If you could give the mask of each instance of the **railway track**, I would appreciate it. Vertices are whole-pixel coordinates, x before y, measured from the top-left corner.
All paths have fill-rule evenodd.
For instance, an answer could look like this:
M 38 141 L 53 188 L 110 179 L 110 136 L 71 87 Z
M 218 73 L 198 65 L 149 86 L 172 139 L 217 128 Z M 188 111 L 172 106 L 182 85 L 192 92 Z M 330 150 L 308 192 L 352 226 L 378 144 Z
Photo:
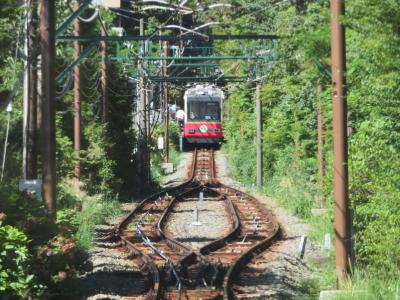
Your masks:
M 256 199 L 240 191 L 217 182 L 213 150 L 196 149 L 193 153 L 189 179 L 182 184 L 159 192 L 143 200 L 115 229 L 113 238 L 129 249 L 131 256 L 148 282 L 148 292 L 136 299 L 240 299 L 249 297 L 240 287 L 239 273 L 242 266 L 251 260 L 257 259 L 257 255 L 270 246 L 272 242 L 278 238 L 280 233 L 279 225 L 270 212 L 263 207 Z M 214 220 L 220 220 L 217 225 Z M 177 221 L 184 219 L 184 223 Z

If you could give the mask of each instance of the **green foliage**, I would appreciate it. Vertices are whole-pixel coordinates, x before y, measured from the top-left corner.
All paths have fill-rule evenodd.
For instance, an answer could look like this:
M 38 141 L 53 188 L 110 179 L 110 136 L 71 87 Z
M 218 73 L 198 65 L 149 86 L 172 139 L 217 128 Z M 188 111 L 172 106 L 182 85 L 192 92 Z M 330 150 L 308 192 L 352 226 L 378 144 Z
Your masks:
M 86 183 L 86 189 L 92 194 L 96 193 L 101 194 L 106 198 L 113 198 L 114 193 L 119 187 L 121 183 L 120 180 L 116 179 L 114 175 L 115 162 L 109 159 L 108 154 L 113 145 L 111 144 L 109 136 L 106 129 L 106 125 L 94 123 L 87 126 L 84 130 L 87 137 L 89 145 L 87 150 L 82 151 L 82 160 L 83 172 Z
M 324 253 L 324 257 L 314 263 L 312 263 L 312 267 L 315 271 L 311 276 L 304 279 L 301 283 L 301 290 L 304 296 L 299 298 L 302 300 L 319 300 L 320 290 L 335 290 L 336 288 L 335 258 L 333 251 L 328 251 Z
M 301 160 L 300 166 L 296 165 L 294 156 L 289 153 L 282 153 L 275 165 L 276 171 L 273 178 L 265 183 L 265 190 L 268 195 L 270 195 L 281 203 L 285 207 L 294 214 L 304 218 L 311 216 L 311 208 L 315 207 L 315 201 L 317 193 L 316 189 L 315 182 L 311 181 L 312 179 L 311 175 L 305 166 L 306 162 Z
M 15 227 L 8 225 L 3 225 L 0 221 L 0 298 L 5 299 L 14 295 L 23 298 L 27 297 L 34 285 L 34 275 L 29 273 L 30 261 L 30 256 L 28 252 L 28 239 L 26 235 Z
M 117 201 L 113 200 L 99 201 L 100 200 L 88 199 L 84 200 L 84 204 L 82 210 L 75 215 L 71 215 L 67 213 L 68 218 L 70 223 L 74 223 L 79 224 L 77 232 L 73 235 L 78 244 L 85 249 L 89 249 L 93 244 L 95 225 L 99 224 L 103 224 L 110 221 L 111 219 L 120 215 L 121 211 L 120 205 Z
M 97 194 L 93 196 L 89 196 L 82 188 L 82 184 L 74 180 L 65 180 L 59 186 L 59 200 L 60 206 L 57 212 L 57 224 L 64 236 L 68 238 L 73 238 L 80 247 L 87 250 L 93 245 L 94 230 L 96 225 L 110 222 L 115 217 L 120 215 L 122 211 L 119 202 L 111 198 L 106 198 L 101 194 Z
M 7 214 L 7 224 L 12 225 L 30 235 L 30 237 L 34 244 L 38 244 L 49 235 L 54 228 L 50 224 L 45 211 L 44 204 L 36 198 L 29 197 L 20 193 L 15 187 L 16 183 L 4 185 L 0 186 L 0 197 L 2 200 L 0 203 L 0 212 L 3 212 Z
M 162 150 L 157 150 L 157 138 L 164 136 L 164 126 L 159 126 L 154 130 L 152 143 L 151 148 L 153 150 L 151 155 L 152 173 L 152 179 L 158 183 L 163 175 L 161 168 L 161 164 L 164 160 L 162 159 L 164 154 Z M 179 145 L 179 128 L 177 124 L 171 121 L 170 120 L 169 127 L 169 162 L 171 162 L 175 168 L 178 166 L 180 159 L 181 154 L 178 149 Z
M 399 132 L 400 67 L 397 63 L 400 44 L 400 8 L 397 0 L 355 0 L 346 2 L 346 16 L 343 20 L 347 27 L 347 82 L 349 117 L 352 134 L 349 139 L 349 161 L 350 197 L 354 214 L 354 223 L 356 246 L 356 265 L 375 276 L 363 276 L 369 283 L 368 291 L 376 283 L 376 291 L 372 292 L 374 299 L 393 299 L 397 284 L 396 280 L 385 287 L 384 278 L 398 278 L 400 245 L 399 190 L 400 179 L 398 174 L 400 153 Z M 323 180 L 328 212 L 333 213 L 332 192 L 332 152 L 330 83 L 326 76 L 330 54 L 330 20 L 329 1 L 321 0 L 286 2 L 274 7 L 268 7 L 272 1 L 252 1 L 242 0 L 237 2 L 240 12 L 233 10 L 221 17 L 225 23 L 236 20 L 223 31 L 234 33 L 244 33 L 255 24 L 263 32 L 273 31 L 286 38 L 279 40 L 279 58 L 269 78 L 263 83 L 261 97 L 263 104 L 264 136 L 265 190 L 293 212 L 305 218 L 309 215 L 317 194 L 316 185 L 316 137 L 315 86 L 319 80 L 326 88 L 321 97 L 325 129 L 325 143 L 324 147 L 326 174 Z M 225 149 L 228 153 L 235 177 L 248 184 L 255 182 L 254 103 L 253 85 L 240 85 L 235 89 L 231 89 L 225 110 L 227 117 L 224 127 L 227 141 Z M 332 217 L 324 218 L 324 226 L 312 217 L 310 221 L 323 228 L 312 233 L 319 240 L 324 232 L 331 232 Z M 264 8 L 270 15 L 261 16 Z M 243 25 L 252 20 L 248 29 Z M 321 62 L 317 67 L 315 61 Z
M 400 190 L 397 171 L 399 167 L 400 155 L 398 146 L 399 133 L 393 129 L 393 124 L 386 120 L 378 119 L 363 122 L 351 144 L 351 162 L 350 169 L 355 170 L 361 170 L 365 172 L 353 174 L 351 187 L 354 209 L 357 216 L 355 220 L 355 226 L 358 230 L 356 240 L 360 263 L 364 262 L 374 269 L 374 272 L 395 272 L 400 266 L 399 256 L 392 253 L 400 253 L 400 219 L 399 215 L 400 209 L 398 198 Z
M 74 152 L 73 148 L 73 144 L 70 138 L 63 130 L 62 118 L 62 114 L 56 114 L 56 144 L 57 150 L 56 154 L 57 170 L 57 177 L 62 178 L 71 176 L 73 171 L 75 160 Z
M 59 279 L 59 272 L 72 276 L 85 257 L 71 238 L 77 239 L 78 243 L 86 248 L 90 247 L 94 225 L 104 221 L 118 213 L 119 203 L 113 200 L 120 190 L 122 181 L 132 178 L 133 165 L 130 161 L 134 142 L 134 133 L 131 126 L 132 86 L 127 80 L 127 70 L 121 65 L 109 62 L 110 89 L 109 94 L 110 106 L 108 127 L 100 122 L 100 53 L 96 53 L 81 63 L 82 82 L 81 86 L 82 98 L 82 154 L 82 178 L 86 184 L 87 192 L 102 194 L 89 201 L 84 192 L 68 187 L 73 174 L 76 158 L 73 147 L 73 98 L 68 79 L 57 87 L 56 111 L 57 175 L 58 182 L 57 205 L 57 224 L 50 224 L 43 203 L 20 193 L 16 189 L 21 174 L 22 132 L 22 107 L 21 94 L 14 100 L 4 180 L 0 186 L 0 212 L 6 213 L 8 224 L 25 233 L 31 241 L 26 249 L 28 256 L 36 258 L 27 266 L 19 277 L 21 285 L 26 278 L 25 274 L 35 274 L 35 279 L 49 287 Z M 6 100 L 13 86 L 20 76 L 22 61 L 23 29 L 24 12 L 23 3 L 6 0 L 0 0 L 0 134 L 0 149 L 2 154 L 3 149 L 7 116 L 5 110 Z M 72 44 L 57 44 L 56 74 L 62 72 L 72 58 Z M 7 287 L 7 291 L 1 293 L 0 297 L 12 295 L 21 299 L 29 295 L 36 296 L 38 289 L 29 291 L 33 283 L 29 282 L 26 289 L 22 286 L 18 286 L 18 295 Z M 58 0 L 56 4 L 58 25 L 72 13 L 63 1 Z M 82 31 L 86 34 L 98 34 L 100 23 L 95 22 L 88 24 L 82 24 Z M 113 19 L 109 12 L 101 11 L 102 16 L 110 25 Z M 10 277 L 6 283 L 15 285 L 19 282 Z M 115 50 L 114 45 L 110 44 L 110 52 Z M 2 239 L 0 249 L 4 244 Z
M 357 268 L 354 272 L 353 277 L 347 283 L 345 287 L 345 294 L 340 295 L 334 298 L 336 300 L 383 300 L 390 299 L 396 300 L 400 295 L 400 275 L 398 271 L 391 273 L 391 277 L 386 277 L 384 280 L 366 272 L 364 270 Z
M 19 59 L 15 60 L 17 54 L 20 59 L 20 53 L 15 51 L 15 47 L 21 42 L 22 30 L 23 11 L 21 6 L 14 3 L 14 1 L 6 0 L 1 0 L 0 3 L 0 77 L 0 106 L 2 103 L 2 92 L 11 90 L 13 85 L 17 78 L 21 65 Z

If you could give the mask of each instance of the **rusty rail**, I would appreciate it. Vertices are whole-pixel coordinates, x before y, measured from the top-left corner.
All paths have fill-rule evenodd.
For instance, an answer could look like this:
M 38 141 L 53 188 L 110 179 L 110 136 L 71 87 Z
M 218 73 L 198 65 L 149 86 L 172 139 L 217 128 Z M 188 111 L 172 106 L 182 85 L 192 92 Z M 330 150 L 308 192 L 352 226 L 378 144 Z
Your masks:
M 174 263 L 164 254 L 162 250 L 157 248 L 140 228 L 140 224 L 136 226 L 138 234 L 142 239 L 144 244 L 165 260 L 167 265 L 172 271 L 178 286 L 178 294 L 171 297 L 181 298 L 183 291 L 187 295 L 200 295 L 208 299 L 233 299 L 233 291 L 231 287 L 240 267 L 251 259 L 259 252 L 269 247 L 280 235 L 280 228 L 278 222 L 273 218 L 272 214 L 253 197 L 231 187 L 222 184 L 217 181 L 214 156 L 214 151 L 200 150 L 193 151 L 193 157 L 189 177 L 185 182 L 177 186 L 165 189 L 146 198 L 116 227 L 114 235 L 118 238 L 139 257 L 142 269 L 147 269 L 152 278 L 153 288 L 148 295 L 148 299 L 163 299 L 161 288 L 163 283 L 159 269 L 152 258 L 139 250 L 124 236 L 123 232 L 136 216 L 143 212 L 145 206 L 150 204 L 158 198 L 169 193 L 173 194 L 162 207 L 161 215 L 153 229 L 162 240 L 164 246 L 166 245 L 178 254 Z M 215 192 L 220 195 L 217 199 L 225 201 L 225 208 L 228 213 L 232 228 L 226 236 L 213 241 L 194 252 L 190 246 L 178 241 L 164 232 L 163 228 L 167 221 L 167 217 L 178 202 L 199 190 Z M 208 279 L 214 286 L 207 288 L 197 289 L 195 284 L 195 290 L 184 290 L 180 273 L 194 265 L 197 269 L 198 265 L 208 267 Z M 261 222 L 262 235 L 248 233 L 253 223 L 247 217 L 243 207 L 240 203 L 244 197 L 255 212 L 267 221 Z M 215 257 L 224 256 L 223 249 L 233 250 L 225 259 L 228 263 L 224 265 L 219 262 L 215 262 Z M 203 277 L 204 285 L 208 287 L 206 279 Z M 146 214 L 139 220 L 139 224 L 145 218 Z M 168 293 L 172 293 L 177 290 L 169 290 Z M 257 220 L 255 232 L 259 225 Z M 191 278 L 186 277 L 186 282 Z M 247 237 L 248 242 L 244 243 Z
M 114 237 L 121 240 L 123 244 L 136 254 L 143 262 L 142 267 L 146 267 L 151 275 L 153 282 L 153 288 L 148 296 L 149 299 L 158 300 L 161 296 L 161 292 L 160 273 L 158 268 L 153 261 L 149 256 L 136 249 L 135 245 L 126 238 L 122 234 L 123 229 L 127 227 L 130 222 L 133 218 L 147 203 L 156 199 L 162 195 L 184 188 L 192 183 L 193 181 L 196 164 L 197 154 L 197 148 L 193 152 L 193 158 L 191 166 L 191 171 L 188 179 L 180 185 L 173 187 L 163 189 L 160 191 L 151 195 L 146 198 L 119 223 L 116 227 L 114 231 Z

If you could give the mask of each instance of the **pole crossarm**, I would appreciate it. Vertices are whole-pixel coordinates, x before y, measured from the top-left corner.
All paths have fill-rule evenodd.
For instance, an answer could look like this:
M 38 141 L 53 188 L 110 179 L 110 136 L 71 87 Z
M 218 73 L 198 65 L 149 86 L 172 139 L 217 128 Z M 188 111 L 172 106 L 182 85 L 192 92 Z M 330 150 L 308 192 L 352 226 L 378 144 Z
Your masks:
M 149 79 L 154 82 L 222 82 L 245 82 L 249 81 L 249 78 L 244 76 L 224 76 L 218 75 L 220 76 L 174 76 L 170 77 L 156 76 L 149 76 Z
M 91 1 L 92 0 L 87 0 L 74 12 L 57 28 L 56 33 L 56 37 L 57 37 L 65 31 L 72 23 L 75 19 L 81 15 L 86 8 L 90 5 Z
M 231 40 L 278 40 L 280 36 L 276 35 L 208 35 L 207 38 L 197 35 L 185 35 L 181 36 L 173 35 L 146 35 L 142 36 L 136 35 L 126 35 L 124 36 L 79 36 L 81 37 L 73 36 L 58 36 L 57 39 L 58 42 L 67 42 L 78 41 L 83 43 L 86 42 L 113 41 L 123 42 L 124 41 L 167 41 L 171 42 L 182 41 L 194 41 Z
M 80 56 L 70 64 L 57 76 L 56 81 L 56 82 L 60 83 L 73 69 L 76 66 L 84 59 L 89 56 L 89 55 L 95 47 L 96 49 L 97 44 L 93 43 L 83 50 Z
M 221 64 L 213 63 L 174 63 L 169 67 L 188 67 L 192 68 L 205 67 L 219 67 L 220 65 Z
M 229 60 L 265 60 L 265 56 L 251 56 L 243 55 L 241 56 L 191 56 L 173 57 L 169 57 L 165 58 L 161 57 L 143 57 L 140 59 L 147 61 L 160 61 L 164 60 L 171 61 L 208 61 Z

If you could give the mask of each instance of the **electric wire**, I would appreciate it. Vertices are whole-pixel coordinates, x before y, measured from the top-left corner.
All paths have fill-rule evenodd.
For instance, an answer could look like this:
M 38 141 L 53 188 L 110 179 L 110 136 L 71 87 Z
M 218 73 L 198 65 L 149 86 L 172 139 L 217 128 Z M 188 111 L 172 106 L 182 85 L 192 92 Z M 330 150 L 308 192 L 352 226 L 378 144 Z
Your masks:
M 6 134 L 5 138 L 3 154 L 2 167 L 1 173 L 0 182 L 3 182 L 3 178 L 4 174 L 5 166 L 7 151 L 8 141 L 10 126 L 11 114 L 11 110 L 10 108 L 7 112 L 7 123 Z
M 128 94 L 130 95 L 126 94 L 122 94 L 115 92 L 112 88 L 108 87 L 108 91 L 109 91 L 113 94 L 118 97 L 131 97 L 135 95 L 137 93 Z
M 96 7 L 95 11 L 92 16 L 86 19 L 85 19 L 80 16 L 78 16 L 78 19 L 83 22 L 86 23 L 90 23 L 94 21 L 99 15 L 99 7 Z
M 67 94 L 70 90 L 72 83 L 73 80 L 72 79 L 73 77 L 71 73 L 70 74 L 67 79 L 67 80 L 62 89 L 61 92 L 57 92 L 56 100 L 61 102 L 64 97 L 66 93 Z
M 85 23 L 90 23 L 94 21 L 99 15 L 99 6 L 96 6 L 95 9 L 95 13 L 94 11 L 93 15 L 86 19 L 80 16 L 77 17 L 79 20 Z M 68 5 L 69 7 L 72 12 L 76 12 L 75 11 L 71 5 L 71 4 L 69 0 Z
M 110 9 L 110 11 L 111 11 L 115 14 L 122 17 L 133 20 L 137 22 L 140 22 L 140 19 L 130 16 L 125 15 L 117 11 L 118 10 L 120 9 L 111 8 L 113 9 Z M 130 13 L 132 13 L 126 10 L 123 10 L 128 12 Z M 149 23 L 145 22 L 143 23 L 147 24 Z
M 90 79 L 91 83 L 92 82 L 94 83 L 90 86 L 86 85 L 84 88 L 87 90 L 91 90 L 96 89 L 99 87 L 100 82 L 102 75 L 101 77 L 101 72 L 99 71 L 94 74 L 93 78 Z

